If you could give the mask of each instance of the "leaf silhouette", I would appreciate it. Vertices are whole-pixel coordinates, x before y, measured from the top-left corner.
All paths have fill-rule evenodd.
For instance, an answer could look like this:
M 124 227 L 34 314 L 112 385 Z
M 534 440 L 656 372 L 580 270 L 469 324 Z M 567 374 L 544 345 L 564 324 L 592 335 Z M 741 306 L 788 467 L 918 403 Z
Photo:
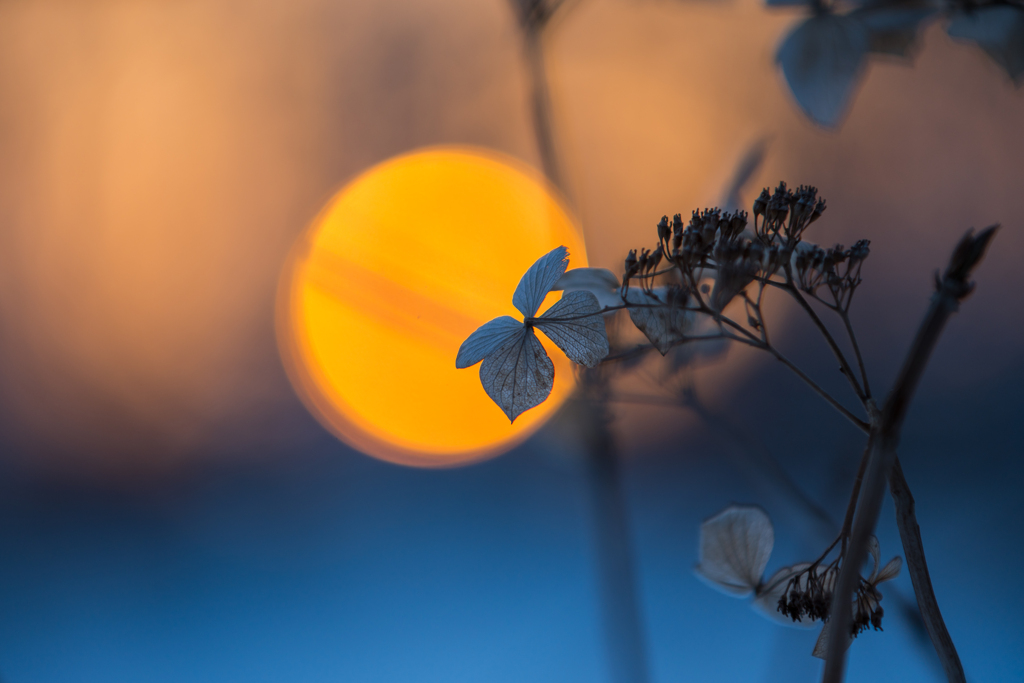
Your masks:
M 541 403 L 549 396 L 553 386 L 554 366 L 537 337 L 534 328 L 542 329 L 574 362 L 592 367 L 598 364 L 609 352 L 608 341 L 600 306 L 595 295 L 585 290 L 569 291 L 540 317 L 533 317 L 547 294 L 561 278 L 568 264 L 568 250 L 562 245 L 536 261 L 521 278 L 513 297 L 513 303 L 524 314 L 525 320 L 521 322 L 509 316 L 502 316 L 482 325 L 462 343 L 456 359 L 456 368 L 467 368 L 481 361 L 480 378 L 486 392 L 513 422 L 523 412 Z
M 974 42 L 1005 70 L 1017 86 L 1024 82 L 1024 9 L 1011 6 L 1001 5 L 974 9 L 969 12 L 960 12 L 954 16 L 947 29 L 948 34 L 954 38 Z
M 694 315 L 692 311 L 686 310 L 683 306 L 669 301 L 669 290 L 663 286 L 649 291 L 633 288 L 626 293 L 626 299 L 629 303 L 638 304 L 643 307 L 629 308 L 629 315 L 635 326 L 646 335 L 649 340 L 662 355 L 686 339 L 686 334 L 692 324 Z
M 700 562 L 696 569 L 697 574 L 724 592 L 738 596 L 748 595 L 762 585 L 762 576 L 774 544 L 774 534 L 772 524 L 766 513 L 758 507 L 748 506 L 731 506 L 702 523 L 700 533 Z
M 560 246 L 539 259 L 530 267 L 521 279 L 513 296 L 513 304 L 527 319 L 535 316 L 547 293 L 552 290 L 556 283 L 562 276 L 568 265 L 568 251 L 566 247 Z
M 601 308 L 596 297 L 591 292 L 580 290 L 568 292 L 541 316 L 534 320 L 534 325 L 541 330 L 574 362 L 589 367 L 596 367 L 609 352 L 609 345 L 603 316 L 600 315 Z
M 456 361 L 456 368 L 461 369 L 470 367 L 481 361 L 511 339 L 511 337 L 522 331 L 523 323 L 509 316 L 502 316 L 486 323 L 475 331 L 460 347 Z
M 531 328 L 521 325 L 519 331 L 483 360 L 480 371 L 481 382 L 486 392 L 502 409 L 512 422 L 526 410 L 538 405 L 548 397 L 553 387 L 554 371 L 553 364 Z
M 835 127 L 845 111 L 862 73 L 866 54 L 870 46 L 870 39 L 867 27 L 857 19 L 833 14 L 823 14 L 809 18 L 788 35 L 779 48 L 776 59 L 780 64 L 790 89 L 803 111 L 815 122 L 826 127 Z

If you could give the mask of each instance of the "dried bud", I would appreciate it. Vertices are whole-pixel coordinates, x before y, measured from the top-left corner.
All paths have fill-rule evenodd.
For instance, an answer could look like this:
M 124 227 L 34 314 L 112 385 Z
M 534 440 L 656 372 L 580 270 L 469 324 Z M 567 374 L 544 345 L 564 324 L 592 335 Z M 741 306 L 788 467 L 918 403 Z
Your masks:
M 731 217 L 728 231 L 730 238 L 734 238 L 740 235 L 746 227 L 747 223 L 747 213 L 744 211 L 738 211 Z
M 755 217 L 765 214 L 769 200 L 771 196 L 768 189 L 764 188 L 758 198 L 753 202 L 753 213 Z
M 812 223 L 818 219 L 822 214 L 826 207 L 826 203 L 824 199 L 819 199 L 816 204 L 814 208 L 808 221 L 808 224 Z
M 635 275 L 639 269 L 638 264 L 637 253 L 635 249 L 630 250 L 626 259 L 625 260 L 624 268 L 625 280 L 627 280 Z
M 670 228 L 667 216 L 663 216 L 657 226 L 659 242 L 667 241 L 671 234 L 671 228 Z
M 650 271 L 655 272 L 663 257 L 664 253 L 662 245 L 659 243 L 655 250 L 648 260 Z

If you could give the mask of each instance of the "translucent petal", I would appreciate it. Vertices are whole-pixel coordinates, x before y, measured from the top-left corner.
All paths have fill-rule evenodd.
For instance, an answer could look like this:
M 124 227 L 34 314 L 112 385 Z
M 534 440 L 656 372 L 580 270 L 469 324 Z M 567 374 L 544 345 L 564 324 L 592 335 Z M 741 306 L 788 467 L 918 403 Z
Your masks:
M 951 37 L 974 42 L 1005 70 L 1012 79 L 1019 84 L 1024 78 L 1024 9 L 1006 5 L 973 8 L 970 13 L 962 12 L 955 15 L 946 30 Z
M 521 279 L 513 295 L 513 304 L 527 318 L 535 316 L 546 295 L 554 286 L 566 270 L 568 263 L 568 251 L 566 247 L 560 246 L 539 259 L 530 267 Z
M 830 14 L 822 14 L 808 19 L 786 37 L 776 56 L 795 99 L 805 113 L 818 124 L 828 127 L 836 126 L 844 112 L 863 71 L 865 58 L 870 46 L 868 27 L 856 19 Z
M 771 522 L 766 513 L 759 508 L 750 506 L 731 506 L 703 523 L 700 532 L 700 562 L 696 569 L 697 574 L 724 592 L 739 596 L 747 595 L 757 589 L 774 544 L 774 534 Z
M 600 313 L 601 307 L 593 294 L 587 291 L 578 290 L 568 292 L 540 317 L 536 319 L 535 326 L 540 329 L 574 362 L 589 367 L 596 367 L 609 352 L 609 346 L 604 319 Z
M 553 386 L 554 366 L 531 328 L 521 325 L 519 332 L 508 339 L 504 344 L 484 358 L 480 371 L 481 381 L 486 393 L 499 405 L 512 422 L 523 412 L 543 402 L 549 395 Z
M 650 293 L 635 287 L 628 289 L 626 300 L 630 303 L 639 304 L 643 307 L 629 308 L 629 315 L 635 326 L 644 334 L 663 356 L 672 348 L 684 340 L 694 320 L 694 313 L 680 306 L 670 306 L 666 303 L 667 291 L 664 287 L 654 288 Z
M 876 585 L 885 581 L 891 580 L 898 576 L 902 566 L 902 560 L 898 555 L 889 561 L 879 572 L 874 582 Z
M 620 284 L 619 280 L 610 270 L 602 268 L 577 268 L 566 271 L 558 280 L 552 290 L 575 290 L 579 289 L 590 290 L 594 289 L 615 290 L 619 288 Z
M 510 340 L 512 336 L 522 331 L 524 327 L 523 323 L 509 316 L 502 316 L 486 323 L 480 327 L 467 338 L 460 347 L 456 361 L 456 367 L 460 369 L 470 367 L 481 361 L 488 355 L 505 343 Z
M 812 654 L 815 658 L 826 659 L 830 635 L 830 626 L 832 622 L 826 622 L 815 644 Z M 846 648 L 848 649 L 853 640 L 848 637 L 846 641 Z
M 873 560 L 873 569 L 869 578 L 869 582 L 874 582 L 877 575 L 880 563 L 880 548 L 879 543 L 876 537 L 873 535 L 869 537 L 868 546 L 868 550 Z
M 558 281 L 552 289 L 570 291 L 581 290 L 591 292 L 597 299 L 598 305 L 602 308 L 622 305 L 622 301 L 619 289 L 620 285 L 618 278 L 609 270 L 601 268 L 578 268 L 567 271 Z

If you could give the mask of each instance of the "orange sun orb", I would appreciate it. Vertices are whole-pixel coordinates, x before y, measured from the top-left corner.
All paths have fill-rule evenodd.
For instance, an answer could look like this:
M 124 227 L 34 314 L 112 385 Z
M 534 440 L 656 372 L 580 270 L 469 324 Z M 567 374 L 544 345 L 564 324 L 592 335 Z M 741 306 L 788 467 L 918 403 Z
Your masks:
M 455 361 L 460 344 L 480 325 L 502 314 L 522 319 L 511 298 L 521 277 L 535 260 L 561 244 L 569 247 L 571 268 L 588 265 L 580 229 L 542 176 L 513 159 L 472 148 L 430 148 L 390 159 L 361 174 L 335 195 L 296 245 L 282 277 L 278 306 L 278 341 L 291 381 L 304 402 L 323 425 L 347 443 L 375 457 L 395 463 L 425 467 L 455 466 L 498 454 L 527 437 L 557 409 L 573 388 L 572 364 L 551 342 L 538 334 L 556 367 L 554 387 L 549 400 L 522 415 L 512 424 L 484 392 L 479 379 L 479 366 L 457 371 Z M 551 293 L 542 309 L 558 299 Z

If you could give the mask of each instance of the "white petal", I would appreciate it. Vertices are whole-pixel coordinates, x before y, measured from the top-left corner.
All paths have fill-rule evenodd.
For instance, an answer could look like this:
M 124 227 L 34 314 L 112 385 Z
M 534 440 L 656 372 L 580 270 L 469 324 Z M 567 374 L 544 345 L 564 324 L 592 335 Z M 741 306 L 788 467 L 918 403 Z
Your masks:
M 868 546 L 868 550 L 873 560 L 873 569 L 869 578 L 869 582 L 874 582 L 877 575 L 880 563 L 880 548 L 879 543 L 876 537 L 873 535 L 869 537 Z
M 535 327 L 541 329 L 573 362 L 590 367 L 596 367 L 609 352 L 609 346 L 604 319 L 600 313 L 601 309 L 595 296 L 588 291 L 578 290 L 565 293 L 561 299 L 536 320 Z
M 702 523 L 700 535 L 700 562 L 696 569 L 697 574 L 724 592 L 739 596 L 746 595 L 756 590 L 761 583 L 761 578 L 774 544 L 774 535 L 772 525 L 766 513 L 759 508 L 750 506 L 732 506 Z
M 620 286 L 619 280 L 610 270 L 602 268 L 576 268 L 567 271 L 561 276 L 552 289 L 557 290 L 592 290 L 612 291 L 617 290 Z
M 530 267 L 521 279 L 513 295 L 513 304 L 527 318 L 535 316 L 546 295 L 554 286 L 566 270 L 568 263 L 568 251 L 566 247 L 560 246 L 539 259 Z
M 684 340 L 694 320 L 694 313 L 680 306 L 668 306 L 667 301 L 667 289 L 663 287 L 654 288 L 650 293 L 634 286 L 627 291 L 626 301 L 643 306 L 629 309 L 629 315 L 635 326 L 644 334 L 663 356 L 672 348 Z
M 486 323 L 480 327 L 467 338 L 460 347 L 456 361 L 456 368 L 467 368 L 481 361 L 487 356 L 524 328 L 523 323 L 509 316 L 502 316 Z
M 520 325 L 520 331 L 483 360 L 480 371 L 481 382 L 486 392 L 502 409 L 512 422 L 523 412 L 543 402 L 549 395 L 553 387 L 554 366 L 531 328 Z
M 881 570 L 878 574 L 874 582 L 876 585 L 885 581 L 891 580 L 898 576 L 902 566 L 902 560 L 898 555 L 889 561 Z
M 867 27 L 858 20 L 830 14 L 811 17 L 794 30 L 784 41 L 777 54 L 783 73 L 798 104 L 811 119 L 823 126 L 832 127 L 838 123 L 861 76 L 870 41 Z
M 826 659 L 830 636 L 830 627 L 833 622 L 830 621 L 825 623 L 812 651 L 812 656 L 822 659 Z M 846 640 L 846 649 L 848 649 L 853 639 L 848 637 Z
M 597 298 L 598 304 L 601 308 L 620 306 L 623 302 L 621 297 L 619 280 L 611 271 L 601 268 L 578 268 L 567 271 L 558 281 L 553 289 L 557 290 L 572 291 L 581 290 L 590 292 Z

